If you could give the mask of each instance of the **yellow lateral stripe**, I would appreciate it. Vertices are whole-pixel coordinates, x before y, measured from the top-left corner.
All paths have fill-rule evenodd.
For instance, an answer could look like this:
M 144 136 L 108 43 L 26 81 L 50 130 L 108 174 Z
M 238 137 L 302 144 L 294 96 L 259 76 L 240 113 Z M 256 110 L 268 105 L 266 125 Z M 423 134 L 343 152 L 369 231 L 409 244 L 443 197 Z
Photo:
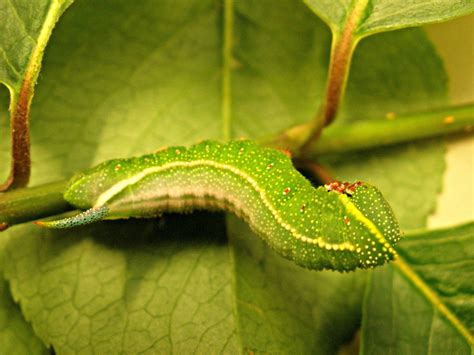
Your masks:
M 209 160 L 202 159 L 189 162 L 179 161 L 165 164 L 161 166 L 147 168 L 133 176 L 127 179 L 123 180 L 112 186 L 100 195 L 94 205 L 94 209 L 104 205 L 127 187 L 136 183 L 150 174 L 159 173 L 172 168 L 183 167 L 187 168 L 201 166 L 208 166 L 223 170 L 229 171 L 242 178 L 250 184 L 260 196 L 265 206 L 268 208 L 275 219 L 282 227 L 289 231 L 294 238 L 303 242 L 316 245 L 321 248 L 329 250 L 348 250 L 352 251 L 356 248 L 349 242 L 337 243 L 328 243 L 321 237 L 314 239 L 301 234 L 290 225 L 284 221 L 276 209 L 271 204 L 264 192 L 253 178 L 234 167 L 226 164 L 219 163 Z
M 411 281 L 421 292 L 425 297 L 433 306 L 437 310 L 449 321 L 470 344 L 472 348 L 474 345 L 474 337 L 464 325 L 442 301 L 437 294 L 430 289 L 419 275 L 418 276 L 401 257 L 397 257 L 399 258 L 392 264 L 395 267 Z
M 389 251 L 394 255 L 397 255 L 396 251 L 393 248 L 388 242 L 380 231 L 371 220 L 366 217 L 350 200 L 346 195 L 340 193 L 339 199 L 344 206 L 348 214 L 352 215 L 357 220 L 366 226 L 370 233 L 375 236 L 378 241 Z

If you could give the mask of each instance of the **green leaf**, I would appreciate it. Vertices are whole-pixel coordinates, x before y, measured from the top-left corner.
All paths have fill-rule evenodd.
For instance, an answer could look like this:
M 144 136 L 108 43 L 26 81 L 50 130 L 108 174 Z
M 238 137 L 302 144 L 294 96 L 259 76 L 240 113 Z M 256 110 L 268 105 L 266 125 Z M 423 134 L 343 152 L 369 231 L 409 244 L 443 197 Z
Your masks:
M 418 26 L 432 23 L 446 21 L 461 16 L 471 14 L 474 10 L 474 2 L 470 0 L 374 0 L 346 0 L 340 1 L 322 0 L 303 0 L 310 8 L 328 24 L 335 33 L 342 33 L 349 22 L 352 22 L 353 27 L 351 31 L 355 33 L 359 36 L 365 36 L 379 32 L 388 31 L 408 27 Z
M 2 353 L 15 354 L 49 354 L 49 351 L 35 333 L 31 325 L 27 322 L 23 316 L 19 305 L 14 302 L 10 290 L 8 282 L 3 277 L 0 281 L 0 349 L 2 349 Z M 9 237 L 2 235 L 0 242 L 0 273 L 4 275 L 4 264 L 5 246 Z
M 246 353 L 275 353 L 304 354 L 308 353 L 333 354 L 337 352 L 341 345 L 350 342 L 359 325 L 363 290 L 368 271 L 360 271 L 344 274 L 327 271 L 319 272 L 304 270 L 269 250 L 262 241 L 255 242 L 256 237 L 243 222 L 232 216 L 228 220 L 228 226 L 235 263 L 235 292 L 237 315 L 242 346 Z
M 474 347 L 474 289 L 472 280 L 474 279 L 474 222 L 454 228 L 424 232 L 406 237 L 398 246 L 399 260 L 388 267 L 375 271 L 372 276 L 365 297 L 363 310 L 364 314 L 362 330 L 362 353 L 372 354 L 374 353 L 397 354 L 409 352 L 420 354 L 471 354 Z
M 31 325 L 26 322 L 21 313 L 19 306 L 13 302 L 9 289 L 8 284 L 5 280 L 0 279 L 0 347 L 2 353 L 9 354 L 27 355 L 32 354 L 49 354 L 48 350 L 34 333 Z
M 18 96 L 25 76 L 33 75 L 31 71 L 37 71 L 37 66 L 40 66 L 43 52 L 56 21 L 66 8 L 72 4 L 73 0 L 45 0 L 32 2 L 27 0 L 2 0 L 0 3 L 0 13 L 3 20 L 0 24 L 0 83 L 4 83 L 10 90 L 12 97 Z
M 77 352 L 117 353 L 162 352 L 166 353 L 213 352 L 233 353 L 238 349 L 236 331 L 232 309 L 231 268 L 228 262 L 228 248 L 224 238 L 222 218 L 203 214 L 190 217 L 168 216 L 163 221 L 103 223 L 99 226 L 60 233 L 37 229 L 33 224 L 17 230 L 16 237 L 6 248 L 6 276 L 15 280 L 12 284 L 13 294 L 21 295 L 22 308 L 27 318 L 31 318 L 38 334 L 47 344 L 52 344 L 58 353 Z
M 114 1 L 105 2 L 79 1 L 61 19 L 45 54 L 44 67 L 33 105 L 32 137 L 34 158 L 33 181 L 38 184 L 71 177 L 73 173 L 106 159 L 150 152 L 166 144 L 190 144 L 205 138 L 260 136 L 311 119 L 323 95 L 330 38 L 329 29 L 300 1 L 256 2 L 235 0 L 232 22 L 222 20 L 223 5 L 214 1 Z M 241 224 L 230 218 L 225 231 L 221 217 L 201 214 L 194 216 L 165 216 L 161 228 L 158 221 L 133 221 L 111 222 L 66 232 L 47 232 L 32 226 L 18 226 L 10 229 L 5 273 L 27 319 L 31 320 L 40 338 L 60 352 L 137 352 L 141 350 L 187 352 L 196 349 L 201 352 L 275 351 L 273 341 L 289 352 L 333 353 L 344 343 L 349 341 L 360 322 L 360 308 L 365 273 L 346 274 L 308 272 L 279 259 Z M 347 121 L 364 112 L 379 116 L 386 107 L 396 111 L 427 106 L 445 100 L 445 76 L 441 63 L 421 30 L 410 30 L 366 42 L 354 59 L 354 73 L 349 82 L 350 95 L 343 112 Z M 384 150 L 370 154 L 372 164 L 359 157 L 357 176 L 366 174 L 371 182 L 377 179 L 376 173 L 386 171 L 384 193 L 391 185 L 396 187 L 390 198 L 417 188 L 424 203 L 433 206 L 441 175 L 442 149 L 426 145 L 421 148 L 410 147 L 394 151 Z M 223 34 L 230 29 L 234 45 L 231 62 L 222 63 Z M 397 183 L 407 173 L 396 166 L 407 158 L 416 159 L 410 171 L 410 190 Z M 354 163 L 350 157 L 340 156 L 333 166 L 338 175 L 350 175 L 344 165 Z M 403 224 L 422 224 L 428 212 L 420 208 L 413 222 L 402 215 Z M 223 78 L 227 75 L 231 87 L 225 99 Z M 230 120 L 230 132 L 224 132 L 224 110 Z M 433 187 L 421 190 L 428 178 Z M 226 244 L 225 235 L 231 235 L 231 243 Z M 404 207 L 399 203 L 397 213 Z

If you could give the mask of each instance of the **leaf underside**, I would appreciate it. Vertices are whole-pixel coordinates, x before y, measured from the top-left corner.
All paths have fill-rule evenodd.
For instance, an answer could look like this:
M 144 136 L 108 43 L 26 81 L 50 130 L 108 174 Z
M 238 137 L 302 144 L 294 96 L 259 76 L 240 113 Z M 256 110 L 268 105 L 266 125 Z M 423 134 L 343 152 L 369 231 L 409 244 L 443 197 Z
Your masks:
M 353 0 L 334 1 L 328 0 L 302 0 L 330 26 L 335 33 L 342 33 L 347 20 L 358 7 L 362 9 L 355 20 L 357 25 L 354 31 L 358 36 L 367 36 L 375 33 L 445 21 L 474 12 L 474 2 L 467 0 Z

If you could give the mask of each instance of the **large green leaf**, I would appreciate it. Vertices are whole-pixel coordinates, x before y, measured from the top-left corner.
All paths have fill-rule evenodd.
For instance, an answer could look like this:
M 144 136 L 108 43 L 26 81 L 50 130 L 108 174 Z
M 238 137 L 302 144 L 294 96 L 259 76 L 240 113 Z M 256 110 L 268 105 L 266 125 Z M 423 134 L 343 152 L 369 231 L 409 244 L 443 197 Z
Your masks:
M 39 66 L 41 61 L 42 52 L 48 41 L 50 32 L 54 26 L 57 19 L 61 14 L 74 0 L 43 0 L 39 1 L 19 0 L 2 0 L 0 3 L 0 35 L 0 83 L 3 83 L 10 89 L 12 97 L 18 95 L 25 76 L 33 74 L 31 72 L 36 70 L 34 66 Z
M 97 227 L 58 233 L 38 230 L 32 225 L 21 228 L 6 250 L 7 273 L 16 280 L 12 284 L 13 294 L 21 295 L 23 312 L 33 323 L 39 336 L 48 344 L 52 344 L 58 353 L 80 352 L 89 353 L 145 352 L 184 353 L 235 352 L 239 349 L 232 309 L 231 271 L 222 218 L 203 215 L 190 217 L 167 217 L 164 221 L 105 223 Z
M 30 324 L 27 323 L 24 318 L 18 305 L 14 303 L 7 283 L 4 279 L 0 279 L 0 348 L 2 353 L 7 354 L 29 355 L 32 354 L 47 354 L 49 353 L 48 349 L 44 346 L 40 339 L 36 337 Z
M 44 58 L 44 67 L 32 108 L 33 182 L 37 184 L 70 177 L 73 173 L 105 159 L 142 153 L 170 144 L 189 144 L 200 139 L 243 135 L 257 137 L 312 118 L 323 93 L 331 32 L 300 1 L 235 1 L 233 26 L 222 19 L 223 4 L 212 1 L 95 1 L 77 2 L 59 23 Z M 203 214 L 193 217 L 165 216 L 162 228 L 158 221 L 112 222 L 66 232 L 46 232 L 32 226 L 12 227 L 7 247 L 5 273 L 27 319 L 31 321 L 42 340 L 53 345 L 58 352 L 136 352 L 140 350 L 187 352 L 196 349 L 201 352 L 238 352 L 243 350 L 332 353 L 352 336 L 359 323 L 364 272 L 347 275 L 328 272 L 318 273 L 300 269 L 276 257 L 241 224 L 230 219 L 226 226 L 232 242 L 226 245 L 221 216 Z M 354 74 L 349 83 L 349 97 L 343 112 L 345 120 L 384 113 L 385 106 L 397 111 L 428 106 L 427 99 L 441 103 L 445 96 L 445 75 L 439 59 L 421 31 L 410 30 L 366 40 L 354 61 Z M 360 158 L 356 165 L 361 175 L 377 182 L 376 171 L 388 171 L 383 190 L 403 199 L 416 188 L 426 204 L 433 205 L 442 170 L 442 148 L 426 146 L 371 153 L 372 164 Z M 234 43 L 233 62 L 222 65 L 222 37 L 224 31 L 232 31 Z M 413 220 L 401 215 L 403 225 L 422 225 L 427 213 L 425 209 L 416 209 Z M 350 176 L 344 165 L 354 161 L 342 155 L 333 166 L 337 174 Z M 230 111 L 231 132 L 223 132 L 222 110 L 225 105 Z M 417 160 L 408 172 L 394 167 L 409 157 Z M 222 94 L 222 78 L 230 75 L 230 98 Z M 405 176 L 411 177 L 409 188 L 398 183 Z M 424 189 L 428 176 L 433 185 Z M 398 215 L 404 205 L 398 204 Z
M 11 354 L 48 354 L 49 352 L 40 339 L 35 334 L 31 325 L 24 318 L 18 304 L 15 304 L 11 294 L 8 282 L 3 277 L 0 281 L 0 347 L 2 353 Z M 7 242 L 6 236 L 0 239 L 0 271 L 3 276 L 4 248 Z
M 335 33 L 342 33 L 347 24 L 349 18 L 355 26 L 352 30 L 359 36 L 366 36 L 374 33 L 444 21 L 474 12 L 474 2 L 471 0 L 343 0 L 339 1 L 325 0 L 302 0 L 329 25 Z
M 362 353 L 371 354 L 381 353 L 388 354 L 412 353 L 421 354 L 471 354 L 474 346 L 474 222 L 456 228 L 422 233 L 405 238 L 398 246 L 399 260 L 391 266 L 373 272 L 364 303 L 364 314 L 362 332 Z
M 340 274 L 333 272 L 317 272 L 303 269 L 273 253 L 261 242 L 254 242 L 256 237 L 243 222 L 232 216 L 227 223 L 235 260 L 235 293 L 237 313 L 242 348 L 247 352 L 265 353 L 314 354 L 335 354 L 342 345 L 350 342 L 359 325 L 363 289 L 368 272 L 362 271 L 346 274 Z

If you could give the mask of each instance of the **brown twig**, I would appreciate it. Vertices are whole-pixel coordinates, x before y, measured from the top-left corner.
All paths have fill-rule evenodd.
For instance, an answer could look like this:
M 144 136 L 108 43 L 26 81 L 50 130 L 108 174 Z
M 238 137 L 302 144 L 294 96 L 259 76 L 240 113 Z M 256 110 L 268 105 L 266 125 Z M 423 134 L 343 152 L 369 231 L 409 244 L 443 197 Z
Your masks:
M 344 25 L 341 32 L 333 31 L 333 35 L 330 59 L 326 84 L 326 92 L 323 104 L 312 122 L 311 132 L 306 140 L 303 144 L 301 150 L 304 151 L 315 141 L 319 138 L 323 129 L 334 121 L 344 94 L 349 70 L 354 50 L 360 38 L 356 33 L 357 28 L 363 16 L 363 14 L 368 4 L 368 0 L 356 0 L 348 12 Z
M 334 179 L 328 168 L 312 160 L 308 159 L 295 159 L 293 161 L 295 166 L 300 169 L 307 171 L 317 178 L 321 183 L 326 184 L 334 181 Z
M 31 167 L 30 148 L 29 114 L 32 95 L 30 94 L 33 89 L 31 83 L 31 78 L 27 76 L 24 80 L 17 102 L 13 102 L 11 112 L 11 165 L 9 177 L 0 187 L 0 191 L 4 191 L 17 188 L 24 187 L 28 184 L 30 176 Z
M 5 182 L 0 185 L 0 191 L 4 191 L 17 188 L 24 187 L 28 184 L 31 170 L 29 121 L 30 109 L 36 83 L 41 67 L 41 62 L 43 57 L 44 51 L 53 29 L 60 15 L 70 4 L 65 4 L 58 1 L 53 1 L 50 6 L 46 15 L 43 25 L 33 48 L 26 67 L 23 73 L 23 80 L 18 91 L 11 88 L 11 97 L 10 112 L 11 122 L 10 126 L 11 136 L 11 167 L 9 176 Z

